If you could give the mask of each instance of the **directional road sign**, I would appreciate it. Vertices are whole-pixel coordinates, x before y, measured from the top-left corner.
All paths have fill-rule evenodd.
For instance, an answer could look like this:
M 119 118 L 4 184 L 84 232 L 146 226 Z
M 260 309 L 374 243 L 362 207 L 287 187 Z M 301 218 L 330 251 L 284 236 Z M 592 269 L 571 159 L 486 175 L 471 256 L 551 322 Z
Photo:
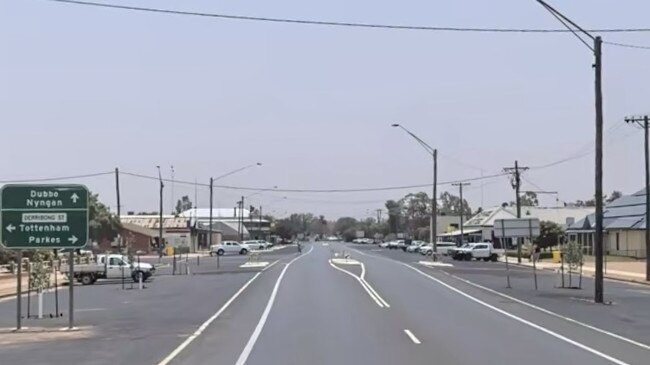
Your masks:
M 4 246 L 11 249 L 69 248 L 77 248 L 84 247 L 88 240 L 88 189 L 82 185 L 4 185 L 0 194 L 0 242 Z

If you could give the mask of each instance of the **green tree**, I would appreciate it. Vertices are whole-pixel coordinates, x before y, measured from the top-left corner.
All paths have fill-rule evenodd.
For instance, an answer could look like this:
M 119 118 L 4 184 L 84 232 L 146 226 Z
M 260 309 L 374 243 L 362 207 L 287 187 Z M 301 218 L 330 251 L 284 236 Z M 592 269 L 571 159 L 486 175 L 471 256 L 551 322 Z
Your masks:
M 471 215 L 471 209 L 466 199 L 460 200 L 460 197 L 452 194 L 448 192 L 443 192 L 440 197 L 441 202 L 440 213 L 446 215 L 460 215 L 461 213 L 464 215 Z
M 110 212 L 109 208 L 98 200 L 98 194 L 89 193 L 89 237 L 91 241 L 98 242 L 105 240 L 112 241 L 118 234 L 121 229 L 121 225 L 118 217 L 114 214 Z
M 181 213 L 190 209 L 192 209 L 193 205 L 188 196 L 182 196 L 182 198 L 178 200 L 176 206 L 175 211 L 177 215 Z
M 560 237 L 564 237 L 564 231 L 562 227 L 558 224 L 550 221 L 540 221 L 540 236 L 534 239 L 534 243 L 538 245 L 541 248 L 545 248 L 553 246 L 558 244 Z
M 45 262 L 46 256 L 42 250 L 36 250 L 31 259 L 32 266 L 30 274 L 31 286 L 39 293 L 50 286 L 50 274 L 49 270 L 45 266 Z
M 536 193 L 534 192 L 528 191 L 521 195 L 520 196 L 520 205 L 523 206 L 538 206 L 539 204 L 538 198 Z
M 398 202 L 403 208 L 405 217 L 408 219 L 410 231 L 415 232 L 420 227 L 428 225 L 430 220 L 430 211 L 431 201 L 427 194 L 423 192 L 413 194 L 413 193 L 407 195 Z
M 336 222 L 334 227 L 335 231 L 336 232 L 342 234 L 347 231 L 353 228 L 356 232 L 358 222 L 355 218 L 349 217 L 340 217 Z
M 389 231 L 393 233 L 399 232 L 399 228 L 400 222 L 402 215 L 402 207 L 400 203 L 393 200 L 389 200 L 385 202 L 385 206 L 388 212 L 388 221 Z

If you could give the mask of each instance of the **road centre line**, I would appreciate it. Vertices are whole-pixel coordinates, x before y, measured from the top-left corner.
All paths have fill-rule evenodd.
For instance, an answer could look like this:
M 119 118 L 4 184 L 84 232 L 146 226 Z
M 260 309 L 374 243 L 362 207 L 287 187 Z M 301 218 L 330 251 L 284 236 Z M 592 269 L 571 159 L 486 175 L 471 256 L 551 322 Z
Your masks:
M 421 342 L 410 330 L 406 329 L 404 329 L 405 334 L 409 337 L 414 344 L 421 344 Z
M 642 348 L 646 350 L 650 350 L 650 345 L 645 344 L 605 330 L 571 318 L 553 312 L 543 308 L 508 295 L 500 292 L 475 283 L 468 280 L 452 274 L 444 270 L 438 270 L 441 272 L 465 283 L 488 292 L 502 297 L 528 307 L 539 311 L 548 315 L 552 316 L 597 332 L 617 339 Z M 410 267 L 410 265 L 383 257 L 373 255 L 369 255 L 356 250 L 354 250 L 365 256 L 373 257 L 379 259 L 389 261 Z
M 315 246 L 311 246 L 309 251 L 296 257 L 286 264 L 286 265 L 280 274 L 276 282 L 266 307 L 259 321 L 250 338 L 239 357 L 235 365 L 244 365 L 246 362 L 267 320 L 273 305 L 281 282 L 288 268 L 297 260 L 310 254 L 313 250 Z
M 362 268 L 362 272 L 360 278 L 361 282 L 366 285 L 366 286 L 386 308 L 390 308 L 390 306 L 377 292 L 365 279 L 365 273 L 366 273 L 364 264 L 360 262 L 361 268 Z
M 177 356 L 193 341 L 200 336 L 205 329 L 224 312 L 251 283 L 261 275 L 261 273 L 275 265 L 280 260 L 277 260 L 260 271 L 245 283 L 223 306 L 212 316 L 207 320 L 191 335 L 177 347 L 166 357 L 156 365 L 167 365 Z
M 352 273 L 344 269 L 340 268 L 335 265 L 329 259 L 329 264 L 335 269 L 345 273 L 346 274 L 351 276 L 357 280 L 367 293 L 375 302 L 380 308 L 384 308 L 384 306 L 382 302 L 373 294 L 363 282 L 361 279 Z
M 551 330 L 505 311 L 470 295 L 410 265 L 404 263 L 400 263 L 403 265 L 432 280 L 452 291 L 457 293 L 474 302 L 503 315 L 528 326 L 538 330 L 558 339 L 595 355 L 618 365 L 631 365 L 629 364 L 581 343 L 564 336 Z

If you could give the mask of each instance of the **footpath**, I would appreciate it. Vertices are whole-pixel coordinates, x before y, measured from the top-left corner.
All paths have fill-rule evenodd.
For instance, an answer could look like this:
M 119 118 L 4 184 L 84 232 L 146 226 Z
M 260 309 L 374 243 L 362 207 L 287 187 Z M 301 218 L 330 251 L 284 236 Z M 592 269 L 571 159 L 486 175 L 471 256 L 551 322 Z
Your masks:
M 614 262 L 604 262 L 604 277 L 610 279 L 628 281 L 650 285 L 650 282 L 646 281 L 645 268 L 645 261 L 614 261 Z M 550 260 L 541 260 L 536 263 L 537 269 L 544 270 L 561 271 L 561 264 L 553 262 Z M 528 258 L 523 258 L 521 263 L 517 263 L 517 259 L 513 257 L 508 257 L 509 264 L 518 265 L 532 268 L 533 264 Z M 595 268 L 593 262 L 585 262 L 582 268 L 584 274 L 595 276 Z M 499 261 L 505 262 L 505 257 L 500 257 Z M 568 271 L 568 266 L 566 263 L 563 270 Z M 571 272 L 578 272 L 575 269 Z

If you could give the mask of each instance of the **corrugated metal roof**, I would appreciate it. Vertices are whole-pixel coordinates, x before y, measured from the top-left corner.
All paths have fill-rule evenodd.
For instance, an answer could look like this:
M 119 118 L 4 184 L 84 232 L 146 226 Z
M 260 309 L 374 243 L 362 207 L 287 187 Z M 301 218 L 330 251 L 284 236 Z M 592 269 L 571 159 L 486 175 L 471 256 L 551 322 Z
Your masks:
M 603 229 L 645 229 L 646 224 L 645 219 L 646 208 L 645 201 L 645 188 L 633 194 L 624 196 L 606 205 L 603 211 Z M 576 222 L 568 228 L 569 231 L 574 230 L 578 230 L 593 229 L 595 225 L 595 215 L 591 214 Z M 590 224 L 585 224 L 586 221 Z
M 128 223 L 137 225 L 143 227 L 152 229 L 159 228 L 159 217 L 151 216 L 121 216 L 119 220 L 123 223 Z M 184 218 L 168 217 L 170 218 L 163 217 L 163 229 L 183 229 L 188 228 L 188 219 Z

